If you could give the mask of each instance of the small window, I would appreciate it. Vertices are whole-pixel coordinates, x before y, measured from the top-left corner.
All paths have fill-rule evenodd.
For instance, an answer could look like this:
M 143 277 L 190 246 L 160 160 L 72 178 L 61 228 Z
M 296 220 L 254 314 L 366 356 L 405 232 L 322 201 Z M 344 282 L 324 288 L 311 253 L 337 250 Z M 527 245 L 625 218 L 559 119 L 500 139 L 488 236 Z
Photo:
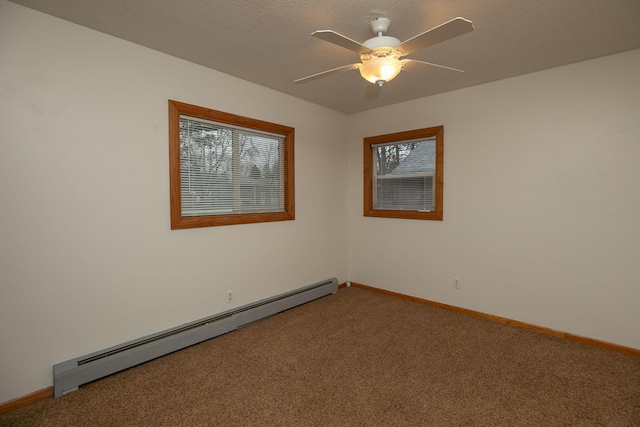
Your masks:
M 175 229 L 290 220 L 294 219 L 294 165 L 293 160 L 294 132 L 292 128 L 169 100 L 170 180 L 171 228 Z
M 443 220 L 443 126 L 435 127 L 365 138 L 364 143 L 364 216 L 432 220 Z

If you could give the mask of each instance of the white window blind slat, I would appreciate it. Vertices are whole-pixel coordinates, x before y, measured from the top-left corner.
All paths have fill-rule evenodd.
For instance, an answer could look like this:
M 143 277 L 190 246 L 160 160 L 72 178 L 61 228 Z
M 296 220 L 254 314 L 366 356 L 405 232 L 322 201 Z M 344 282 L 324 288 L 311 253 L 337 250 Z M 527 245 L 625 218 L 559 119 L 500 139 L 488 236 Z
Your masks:
M 284 146 L 284 136 L 232 126 L 181 115 L 180 120 L 180 179 L 182 210 L 182 216 L 197 216 L 239 214 L 269 212 L 284 212 L 284 163 L 282 157 Z

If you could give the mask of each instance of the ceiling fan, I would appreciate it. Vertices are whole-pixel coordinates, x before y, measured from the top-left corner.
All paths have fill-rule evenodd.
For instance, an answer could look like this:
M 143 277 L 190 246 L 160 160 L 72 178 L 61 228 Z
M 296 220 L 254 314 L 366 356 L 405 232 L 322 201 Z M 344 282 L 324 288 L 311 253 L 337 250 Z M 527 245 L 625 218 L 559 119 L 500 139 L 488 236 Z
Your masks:
M 401 43 L 397 38 L 383 35 L 390 25 L 390 20 L 385 17 L 377 17 L 371 21 L 371 28 L 376 36 L 361 43 L 353 40 L 332 30 L 322 30 L 316 31 L 311 35 L 359 54 L 361 62 L 335 68 L 295 80 L 294 83 L 303 83 L 340 72 L 358 69 L 364 79 L 380 87 L 397 76 L 406 64 L 412 62 L 445 69 L 457 72 L 464 72 L 457 69 L 409 58 L 401 59 L 400 58 L 433 45 L 472 31 L 474 28 L 470 20 L 458 17 L 411 38 Z

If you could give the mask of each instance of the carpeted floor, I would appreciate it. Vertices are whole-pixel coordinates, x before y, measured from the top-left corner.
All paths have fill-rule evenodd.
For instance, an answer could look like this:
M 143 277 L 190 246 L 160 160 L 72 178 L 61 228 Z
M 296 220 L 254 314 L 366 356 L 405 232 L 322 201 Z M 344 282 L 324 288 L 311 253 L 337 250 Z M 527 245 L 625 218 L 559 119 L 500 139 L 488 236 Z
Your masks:
M 59 399 L 48 399 L 0 416 L 1 426 L 217 426 L 250 425 L 279 426 L 640 426 L 640 359 L 442 309 L 351 287 L 332 295 L 263 320 L 242 329 L 95 382 Z

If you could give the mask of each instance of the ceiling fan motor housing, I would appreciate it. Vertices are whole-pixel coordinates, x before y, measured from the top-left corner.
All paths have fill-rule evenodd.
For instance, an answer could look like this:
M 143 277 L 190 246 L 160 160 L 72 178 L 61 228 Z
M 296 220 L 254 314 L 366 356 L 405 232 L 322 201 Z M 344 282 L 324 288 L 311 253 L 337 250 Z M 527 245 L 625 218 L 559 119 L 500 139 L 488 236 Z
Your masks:
M 384 47 L 394 49 L 401 44 L 400 43 L 399 39 L 389 36 L 377 36 L 379 37 L 374 37 L 365 41 L 363 44 L 365 46 L 373 51 L 378 48 Z

